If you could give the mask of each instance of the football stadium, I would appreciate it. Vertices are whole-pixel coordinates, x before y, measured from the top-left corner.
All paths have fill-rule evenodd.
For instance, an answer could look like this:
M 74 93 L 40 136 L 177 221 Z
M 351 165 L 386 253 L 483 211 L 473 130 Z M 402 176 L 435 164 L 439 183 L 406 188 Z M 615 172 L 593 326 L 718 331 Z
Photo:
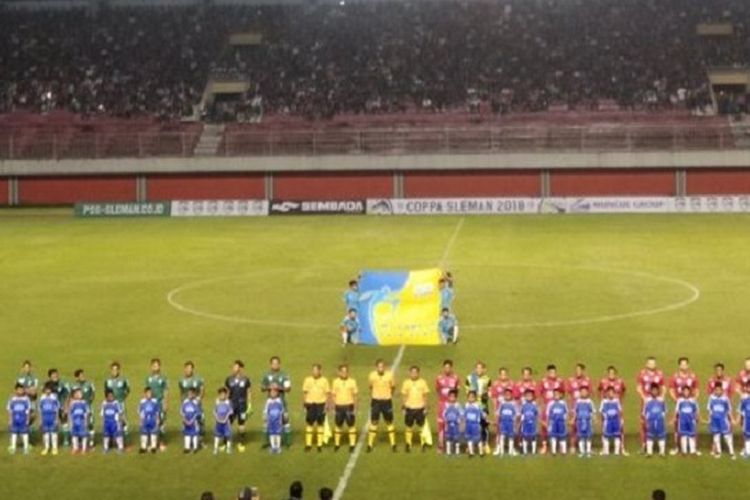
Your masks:
M 741 499 L 750 491 L 750 86 L 750 2 L 734 0 L 0 0 L 0 379 L 6 410 L 0 413 L 0 498 L 119 499 L 546 499 Z

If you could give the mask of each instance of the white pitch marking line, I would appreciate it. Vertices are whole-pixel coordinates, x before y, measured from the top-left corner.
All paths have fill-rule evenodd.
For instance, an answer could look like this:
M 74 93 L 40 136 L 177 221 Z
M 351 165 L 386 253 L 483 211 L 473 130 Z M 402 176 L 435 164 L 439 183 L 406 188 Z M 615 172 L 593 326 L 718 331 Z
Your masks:
M 340 477 L 333 496 L 333 500 L 340 500 L 342 499 L 350 478 L 356 466 L 367 436 L 369 421 L 364 424 L 354 451 L 351 455 Z M 461 218 L 457 224 L 447 244 L 438 264 L 439 269 L 444 267 L 460 231 L 463 226 L 465 218 Z M 403 358 L 406 346 L 403 343 L 399 348 L 395 357 L 391 365 L 391 374 L 395 374 Z

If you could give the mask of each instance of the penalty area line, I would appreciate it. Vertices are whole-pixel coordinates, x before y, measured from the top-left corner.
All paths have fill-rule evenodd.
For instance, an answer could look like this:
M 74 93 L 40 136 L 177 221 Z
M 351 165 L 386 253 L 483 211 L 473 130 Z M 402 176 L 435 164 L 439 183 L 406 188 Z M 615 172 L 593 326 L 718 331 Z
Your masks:
M 350 478 L 356 466 L 367 438 L 369 423 L 369 418 L 362 428 L 355 448 L 345 466 L 333 495 L 333 500 L 341 500 L 347 487 Z M 455 243 L 466 219 L 462 217 L 458 222 L 447 243 L 438 265 L 441 268 L 445 266 Z M 394 376 L 402 361 L 406 348 L 406 344 L 401 344 L 391 364 L 391 372 Z

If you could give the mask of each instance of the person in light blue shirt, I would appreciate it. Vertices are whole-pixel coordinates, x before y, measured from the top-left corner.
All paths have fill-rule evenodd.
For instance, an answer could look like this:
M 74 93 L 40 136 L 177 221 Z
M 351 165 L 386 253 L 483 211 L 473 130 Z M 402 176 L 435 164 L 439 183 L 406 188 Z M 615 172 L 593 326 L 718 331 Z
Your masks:
M 722 437 L 732 460 L 736 458 L 734 451 L 733 438 L 731 427 L 732 418 L 731 411 L 731 402 L 724 392 L 724 386 L 719 382 L 713 386 L 713 391 L 709 398 L 707 407 L 709 414 L 709 429 L 713 439 L 713 449 L 712 454 L 717 458 L 721 457 Z
M 349 287 L 344 293 L 344 301 L 346 308 L 347 313 L 353 309 L 357 311 L 359 310 L 359 300 L 360 296 L 359 289 L 359 284 L 357 280 L 350 280 L 349 283 Z
M 653 456 L 654 448 L 654 442 L 658 443 L 659 452 L 660 456 L 664 457 L 666 453 L 666 438 L 667 434 L 666 423 L 667 410 L 660 385 L 656 384 L 652 384 L 649 397 L 644 404 L 642 417 L 646 428 L 646 456 L 649 457 Z
M 354 344 L 358 342 L 359 338 L 360 328 L 357 311 L 356 309 L 350 309 L 347 314 L 343 319 L 340 325 L 340 331 L 342 339 L 342 345 Z
M 61 403 L 57 396 L 53 391 L 54 385 L 49 382 L 44 385 L 42 397 L 38 401 L 38 409 L 41 420 L 41 427 L 40 429 L 42 434 L 44 447 L 42 451 L 42 455 L 48 455 L 51 451 L 52 455 L 58 455 L 58 443 L 59 421 Z
M 455 293 L 453 289 L 445 278 L 441 278 L 439 282 L 439 286 L 441 301 L 441 309 L 445 309 L 452 310 Z
M 457 344 L 459 331 L 457 318 L 452 314 L 451 314 L 449 309 L 443 308 L 441 311 L 441 316 L 437 326 L 444 344 Z
M 579 388 L 579 397 L 576 399 L 573 411 L 578 447 L 578 451 L 579 457 L 591 457 L 592 453 L 593 422 L 596 411 L 594 404 L 589 395 L 589 387 L 584 385 Z

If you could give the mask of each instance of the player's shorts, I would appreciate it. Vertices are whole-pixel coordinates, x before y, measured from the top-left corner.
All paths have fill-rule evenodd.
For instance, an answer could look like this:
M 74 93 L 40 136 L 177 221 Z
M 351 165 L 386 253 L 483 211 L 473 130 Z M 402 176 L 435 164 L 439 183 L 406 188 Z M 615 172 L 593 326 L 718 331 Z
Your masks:
M 505 437 L 513 438 L 515 434 L 514 422 L 512 421 L 509 422 L 500 420 L 498 423 L 499 434 Z
M 326 407 L 325 403 L 305 403 L 306 415 L 306 424 L 310 426 L 315 425 L 324 425 L 326 413 L 325 408 Z
M 373 424 L 377 424 L 382 416 L 383 420 L 388 424 L 392 423 L 394 419 L 392 400 L 383 400 L 371 399 L 371 406 L 370 419 Z
M 604 426 L 603 433 L 603 437 L 608 438 L 620 438 L 622 435 L 622 427 L 620 424 L 619 420 L 615 422 L 606 422 Z
M 282 434 L 283 428 L 283 422 L 280 420 L 275 422 L 269 422 L 267 425 L 266 431 L 269 436 L 273 436 Z
M 183 436 L 189 437 L 198 436 L 200 432 L 200 429 L 197 421 L 186 425 L 183 422 Z
M 587 439 L 591 439 L 593 435 L 593 428 L 591 422 L 587 420 L 582 420 L 574 422 L 574 432 L 578 438 Z
M 248 406 L 246 401 L 232 401 L 232 406 L 233 412 L 230 416 L 230 423 L 234 423 L 235 421 L 241 426 L 245 425 L 247 420 L 247 416 Z
M 19 424 L 13 423 L 10 427 L 10 433 L 13 434 L 28 434 L 30 426 L 28 424 L 27 426 L 25 422 L 23 424 Z
M 217 423 L 215 426 L 214 433 L 215 437 L 228 439 L 231 438 L 231 425 L 228 423 Z
M 85 422 L 74 422 L 71 428 L 71 434 L 73 437 L 80 438 L 88 437 L 89 433 L 88 426 Z
M 568 431 L 567 425 L 565 420 L 554 419 L 550 421 L 548 428 L 549 436 L 558 439 L 562 439 L 567 437 Z
M 405 411 L 405 425 L 408 427 L 413 427 L 415 424 L 420 427 L 424 425 L 426 419 L 425 414 L 425 408 L 415 409 L 411 409 L 407 408 Z
M 58 426 L 57 421 L 44 421 L 44 419 L 41 423 L 40 429 L 42 433 L 57 433 L 58 431 Z
M 459 441 L 461 438 L 461 434 L 459 425 L 454 424 L 452 425 L 446 425 L 445 430 L 444 438 L 448 441 Z
M 103 428 L 103 433 L 104 437 L 113 438 L 118 438 L 121 434 L 121 429 L 119 423 L 115 422 L 105 422 Z
M 480 442 L 482 435 L 482 430 L 481 426 L 467 426 L 465 434 L 466 434 L 466 440 L 469 442 Z
M 709 426 L 710 432 L 713 435 L 718 434 L 725 435 L 730 433 L 731 431 L 729 424 L 729 422 L 725 420 L 727 419 L 723 419 L 718 421 L 711 421 Z
M 147 423 L 143 423 L 140 427 L 140 434 L 143 435 L 150 435 L 155 434 L 159 431 L 158 426 L 155 422 L 151 422 Z
M 538 434 L 537 425 L 521 426 L 520 433 L 521 437 L 525 439 L 536 439 Z
M 353 426 L 355 422 L 355 416 L 354 405 L 336 405 L 334 413 L 334 421 L 336 426 L 339 427 L 343 426 L 345 424 L 349 427 Z

